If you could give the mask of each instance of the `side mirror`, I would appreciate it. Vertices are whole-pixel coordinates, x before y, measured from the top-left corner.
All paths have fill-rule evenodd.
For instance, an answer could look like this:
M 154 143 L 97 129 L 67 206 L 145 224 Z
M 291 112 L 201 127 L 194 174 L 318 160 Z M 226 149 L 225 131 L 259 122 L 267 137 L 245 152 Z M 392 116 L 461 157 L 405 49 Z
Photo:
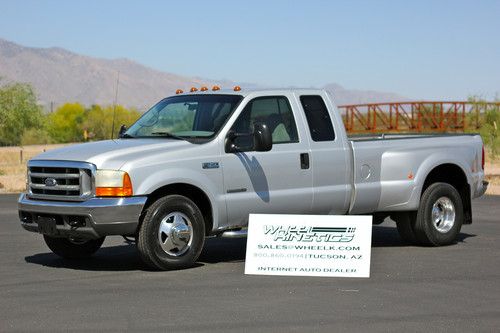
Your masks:
M 254 129 L 252 133 L 235 133 L 234 131 L 230 131 L 227 135 L 225 142 L 225 153 L 234 153 L 248 151 L 270 151 L 272 148 L 272 137 L 271 133 L 269 129 L 265 123 L 257 123 L 254 125 Z M 235 142 L 237 138 L 242 138 L 239 140 L 245 143 L 243 146 L 238 146 Z
M 253 134 L 254 138 L 254 147 L 255 151 L 270 151 L 272 148 L 272 135 L 268 127 L 265 123 L 256 123 L 254 126 L 254 130 Z
M 121 125 L 118 136 L 120 138 L 122 138 L 124 134 L 127 130 L 127 129 L 126 125 Z

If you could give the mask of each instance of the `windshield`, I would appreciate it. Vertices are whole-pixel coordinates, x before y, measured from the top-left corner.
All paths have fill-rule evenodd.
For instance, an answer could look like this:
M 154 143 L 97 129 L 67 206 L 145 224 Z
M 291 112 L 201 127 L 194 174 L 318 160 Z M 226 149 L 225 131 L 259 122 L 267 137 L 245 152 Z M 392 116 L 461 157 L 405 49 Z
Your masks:
M 176 96 L 164 99 L 154 106 L 126 131 L 125 137 L 163 137 L 200 138 L 209 138 L 214 136 L 219 131 L 241 100 L 243 96 L 235 95 L 188 95 L 184 96 Z

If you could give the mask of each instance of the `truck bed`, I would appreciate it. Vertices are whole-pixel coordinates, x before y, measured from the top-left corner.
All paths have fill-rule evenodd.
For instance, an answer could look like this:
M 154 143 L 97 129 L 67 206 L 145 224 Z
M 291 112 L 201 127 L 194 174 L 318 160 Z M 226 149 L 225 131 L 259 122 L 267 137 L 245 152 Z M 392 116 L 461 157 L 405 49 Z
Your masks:
M 348 137 L 353 151 L 353 184 L 354 191 L 351 202 L 350 213 L 368 213 L 378 211 L 416 210 L 418 207 L 420 195 L 425 178 L 433 168 L 444 163 L 450 163 L 459 166 L 467 177 L 471 188 L 471 198 L 476 197 L 479 193 L 480 184 L 484 173 L 481 167 L 482 153 L 482 142 L 480 136 L 476 134 L 383 134 L 379 135 L 359 135 Z

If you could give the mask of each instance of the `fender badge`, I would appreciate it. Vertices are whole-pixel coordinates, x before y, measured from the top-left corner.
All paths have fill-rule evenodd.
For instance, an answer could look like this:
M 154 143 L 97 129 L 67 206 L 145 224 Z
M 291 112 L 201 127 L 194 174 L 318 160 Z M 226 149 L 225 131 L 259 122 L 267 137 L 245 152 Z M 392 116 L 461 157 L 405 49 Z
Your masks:
M 202 163 L 202 169 L 215 169 L 219 168 L 219 162 L 206 162 Z

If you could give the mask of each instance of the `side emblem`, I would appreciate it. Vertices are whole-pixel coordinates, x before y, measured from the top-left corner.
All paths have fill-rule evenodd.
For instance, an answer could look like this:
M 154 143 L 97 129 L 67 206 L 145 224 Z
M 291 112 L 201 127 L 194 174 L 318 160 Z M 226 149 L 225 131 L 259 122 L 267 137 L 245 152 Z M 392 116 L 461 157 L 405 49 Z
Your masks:
M 205 169 L 215 169 L 219 168 L 219 162 L 205 162 L 203 163 L 202 164 L 202 168 Z

